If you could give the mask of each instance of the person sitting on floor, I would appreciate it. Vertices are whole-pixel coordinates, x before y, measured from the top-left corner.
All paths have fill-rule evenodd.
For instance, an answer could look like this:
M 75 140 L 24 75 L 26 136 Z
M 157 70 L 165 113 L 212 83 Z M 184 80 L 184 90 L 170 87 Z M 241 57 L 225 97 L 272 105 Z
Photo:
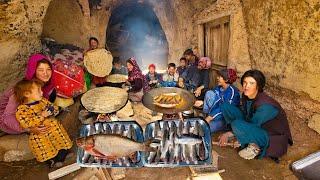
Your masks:
M 35 133 L 31 132 L 29 138 L 29 146 L 37 161 L 42 162 L 46 162 L 52 167 L 61 167 L 63 162 L 68 154 L 68 150 L 72 148 L 72 142 L 69 137 L 67 133 L 63 127 L 58 120 L 53 117 L 59 113 L 58 107 L 54 105 L 44 98 L 43 97 L 43 93 L 41 89 L 41 83 L 37 81 L 31 80 L 20 80 L 14 88 L 14 93 L 17 101 L 20 105 L 18 106 L 16 114 L 16 118 L 20 124 L 23 129 L 27 129 L 42 126 L 49 128 L 47 132 L 39 133 Z
M 128 74 L 127 69 L 127 68 L 122 65 L 120 61 L 119 57 L 114 57 L 113 61 L 113 65 L 112 70 L 110 74 L 119 74 L 126 75 Z
M 211 66 L 211 60 L 207 57 L 201 57 L 199 61 L 197 66 L 189 66 L 186 71 L 182 74 L 182 78 L 184 79 L 184 86 L 186 86 L 187 90 L 191 91 L 195 96 L 197 100 L 202 100 L 203 102 L 205 94 L 208 89 L 209 83 L 209 70 L 208 70 Z
M 53 103 L 55 100 L 57 95 L 54 82 L 52 76 L 52 65 L 46 56 L 39 54 L 32 54 L 28 60 L 25 74 L 25 78 L 29 80 L 34 79 L 38 80 L 43 82 L 42 90 L 43 92 L 43 96 Z M 14 95 L 13 86 L 8 87 L 0 97 L 0 129 L 6 133 L 11 134 L 20 134 L 26 132 L 26 130 L 21 128 L 17 120 L 15 115 L 18 104 Z M 46 131 L 47 128 L 43 127 L 35 127 L 28 130 L 29 131 L 37 132 L 40 131 Z
M 236 81 L 237 77 L 236 72 L 234 69 L 223 69 L 218 72 L 217 80 L 218 84 L 214 89 L 207 91 L 205 95 L 203 107 L 203 112 L 208 115 L 205 119 L 209 124 L 211 133 L 214 133 L 218 131 L 225 130 L 226 130 L 225 121 L 222 114 L 220 107 L 220 105 L 224 102 L 225 102 L 238 106 L 240 105 L 240 97 L 239 90 L 231 84 Z
M 258 70 L 248 70 L 241 78 L 241 83 L 243 87 L 242 104 L 242 112 L 238 107 L 226 102 L 221 105 L 221 110 L 226 123 L 231 125 L 232 130 L 221 135 L 219 139 L 219 144 L 224 147 L 230 138 L 235 137 L 243 149 L 239 153 L 240 156 L 245 159 L 252 159 L 258 156 L 260 158 L 265 157 L 269 157 L 277 162 L 279 162 L 278 158 L 285 154 L 287 152 L 288 144 L 292 145 L 293 142 L 287 118 L 285 112 L 279 103 L 263 91 L 266 80 L 264 74 Z
M 154 64 L 150 64 L 148 68 L 149 70 L 150 71 L 146 74 L 146 78 L 148 82 L 150 88 L 155 88 L 159 87 L 162 80 L 162 78 L 161 74 L 159 74 L 154 70 L 156 70 L 156 66 Z
M 149 91 L 149 87 L 145 76 L 142 73 L 135 59 L 133 58 L 131 58 L 127 60 L 128 78 L 128 79 L 126 82 L 127 85 L 129 85 L 129 91 L 128 89 L 129 95 L 129 99 L 134 102 L 141 102 L 143 95 L 145 92 Z
M 184 51 L 183 55 L 186 59 L 187 61 L 187 65 L 189 66 L 193 66 L 197 67 L 198 66 L 199 58 L 199 57 L 195 55 L 192 49 L 188 49 Z
M 167 71 L 163 76 L 163 80 L 161 84 L 164 87 L 176 87 L 179 76 L 177 72 L 176 71 L 176 65 L 174 63 L 170 63 L 169 62 Z
M 181 57 L 180 60 L 180 64 L 177 68 L 177 73 L 178 71 L 179 76 L 181 76 L 187 68 L 187 61 L 185 57 Z

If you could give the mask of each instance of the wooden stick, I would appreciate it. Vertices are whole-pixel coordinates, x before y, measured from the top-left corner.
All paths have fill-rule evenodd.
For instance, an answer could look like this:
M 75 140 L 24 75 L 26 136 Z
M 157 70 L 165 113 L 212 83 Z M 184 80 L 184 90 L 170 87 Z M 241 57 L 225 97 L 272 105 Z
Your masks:
M 74 163 L 69 165 L 56 170 L 48 174 L 49 180 L 53 180 L 64 176 L 80 169 L 81 167 L 76 163 Z
M 233 147 L 236 148 L 234 147 L 238 147 L 241 145 L 237 142 L 232 142 L 234 143 L 225 143 L 224 145 Z M 213 146 L 214 145 L 216 145 L 220 146 L 219 142 L 212 141 Z

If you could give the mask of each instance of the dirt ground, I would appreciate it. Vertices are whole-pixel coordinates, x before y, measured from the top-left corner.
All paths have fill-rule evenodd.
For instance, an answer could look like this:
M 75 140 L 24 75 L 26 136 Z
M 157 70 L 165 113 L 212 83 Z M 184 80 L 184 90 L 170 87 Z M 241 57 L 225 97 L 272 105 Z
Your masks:
M 294 145 L 289 148 L 287 155 L 283 156 L 279 164 L 277 164 L 269 159 L 255 160 L 245 160 L 240 158 L 237 153 L 237 150 L 230 148 L 221 148 L 217 146 L 213 146 L 213 148 L 219 155 L 219 169 L 225 169 L 225 172 L 220 175 L 224 179 L 240 179 L 244 180 L 248 179 L 284 179 L 286 180 L 297 179 L 290 169 L 290 164 L 295 161 L 309 154 L 319 150 L 320 144 L 320 136 L 312 130 L 307 127 L 306 121 L 300 117 L 296 110 L 290 110 L 286 109 L 294 140 Z M 38 179 L 36 180 L 48 179 L 48 173 L 54 170 L 53 169 L 49 169 L 46 164 L 38 163 L 34 160 L 31 161 L 10 163 L 0 162 L 0 175 L 1 179 L 20 179 L 29 180 Z M 187 179 L 190 174 L 189 168 L 186 167 L 182 168 L 130 168 L 126 170 L 126 179 L 157 179 L 162 180 L 175 179 Z M 150 111 L 146 109 L 140 104 L 134 104 L 134 110 L 136 114 L 134 117 L 143 128 L 150 121 Z M 60 179 L 69 180 L 76 176 L 78 172 L 75 172 Z M 73 159 L 69 159 L 66 164 L 74 163 L 76 157 L 73 157 Z M 71 111 L 71 116 L 77 115 L 75 111 Z M 74 139 L 78 134 L 72 134 Z M 74 153 L 76 149 L 74 146 Z

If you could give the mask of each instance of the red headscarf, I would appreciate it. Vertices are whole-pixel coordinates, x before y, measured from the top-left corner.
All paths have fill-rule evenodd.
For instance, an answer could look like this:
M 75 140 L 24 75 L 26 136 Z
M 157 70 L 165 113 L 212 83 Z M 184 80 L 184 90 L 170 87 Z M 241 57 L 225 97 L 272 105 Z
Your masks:
M 220 70 L 219 74 L 229 83 L 231 84 L 237 80 L 237 74 L 235 69 L 234 69 L 228 68 L 230 69 L 224 69 Z
M 28 61 L 25 75 L 25 79 L 30 80 L 34 78 L 35 78 L 36 70 L 37 66 L 39 61 L 43 59 L 47 60 L 52 70 L 53 71 L 51 62 L 49 60 L 47 57 L 41 54 L 34 54 L 30 56 Z M 51 77 L 49 81 L 45 83 L 46 84 L 42 87 L 43 95 L 46 99 L 48 99 L 51 93 L 55 87 L 54 83 L 53 82 L 53 72 L 51 76 Z
M 132 71 L 128 71 L 128 80 L 130 81 L 134 81 L 136 79 L 142 79 L 143 81 L 143 88 L 144 92 L 146 92 L 150 89 L 149 88 L 146 78 L 142 73 L 142 72 L 139 67 L 135 59 L 134 58 L 130 58 L 129 61 L 133 66 L 133 67 Z

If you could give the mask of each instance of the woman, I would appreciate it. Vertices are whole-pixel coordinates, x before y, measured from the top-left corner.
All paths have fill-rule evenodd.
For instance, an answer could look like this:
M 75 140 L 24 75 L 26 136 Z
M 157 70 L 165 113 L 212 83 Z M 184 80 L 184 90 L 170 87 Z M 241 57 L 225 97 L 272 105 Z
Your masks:
M 54 84 L 52 78 L 52 66 L 47 57 L 41 54 L 34 54 L 29 58 L 26 71 L 25 78 L 29 80 L 34 79 L 41 81 L 44 85 L 42 86 L 43 96 L 48 99 L 52 102 L 56 99 L 56 93 Z M 25 132 L 20 126 L 15 116 L 16 111 L 18 104 L 15 99 L 13 89 L 12 87 L 5 91 L 1 96 L 0 101 L 0 129 L 5 132 L 9 134 L 19 134 Z M 47 128 L 45 127 L 40 127 L 36 128 L 30 129 L 30 131 L 34 131 L 36 133 L 46 132 Z
M 149 90 L 149 85 L 148 87 L 147 81 L 145 77 L 142 73 L 135 59 L 133 58 L 131 58 L 127 60 L 128 77 L 128 81 L 125 83 L 130 86 L 129 91 L 129 99 L 134 102 L 140 102 L 142 99 L 143 94 Z
M 219 142 L 221 146 L 225 146 L 229 138 L 235 136 L 242 147 L 248 146 L 240 151 L 239 150 L 239 155 L 245 159 L 252 159 L 259 155 L 260 158 L 265 157 L 269 157 L 278 162 L 278 158 L 285 154 L 287 152 L 288 144 L 292 145 L 293 143 L 292 138 L 285 111 L 282 108 L 278 102 L 263 92 L 263 89 L 265 85 L 265 77 L 261 71 L 257 70 L 250 70 L 245 72 L 241 79 L 241 83 L 243 87 L 242 107 L 242 111 L 236 107 L 227 103 L 222 104 L 221 109 L 227 124 L 231 124 L 232 131 L 224 133 L 220 138 Z
M 212 90 L 207 91 L 204 99 L 203 112 L 208 115 L 205 119 L 209 124 L 211 133 L 214 133 L 218 131 L 224 130 L 226 129 L 224 117 L 223 116 L 220 107 L 223 102 L 224 102 L 237 106 L 239 106 L 240 102 L 240 97 L 239 90 L 231 84 L 236 81 L 237 77 L 236 72 L 234 69 L 223 69 L 218 72 L 217 80 L 218 82 L 218 86 L 217 86 Z

